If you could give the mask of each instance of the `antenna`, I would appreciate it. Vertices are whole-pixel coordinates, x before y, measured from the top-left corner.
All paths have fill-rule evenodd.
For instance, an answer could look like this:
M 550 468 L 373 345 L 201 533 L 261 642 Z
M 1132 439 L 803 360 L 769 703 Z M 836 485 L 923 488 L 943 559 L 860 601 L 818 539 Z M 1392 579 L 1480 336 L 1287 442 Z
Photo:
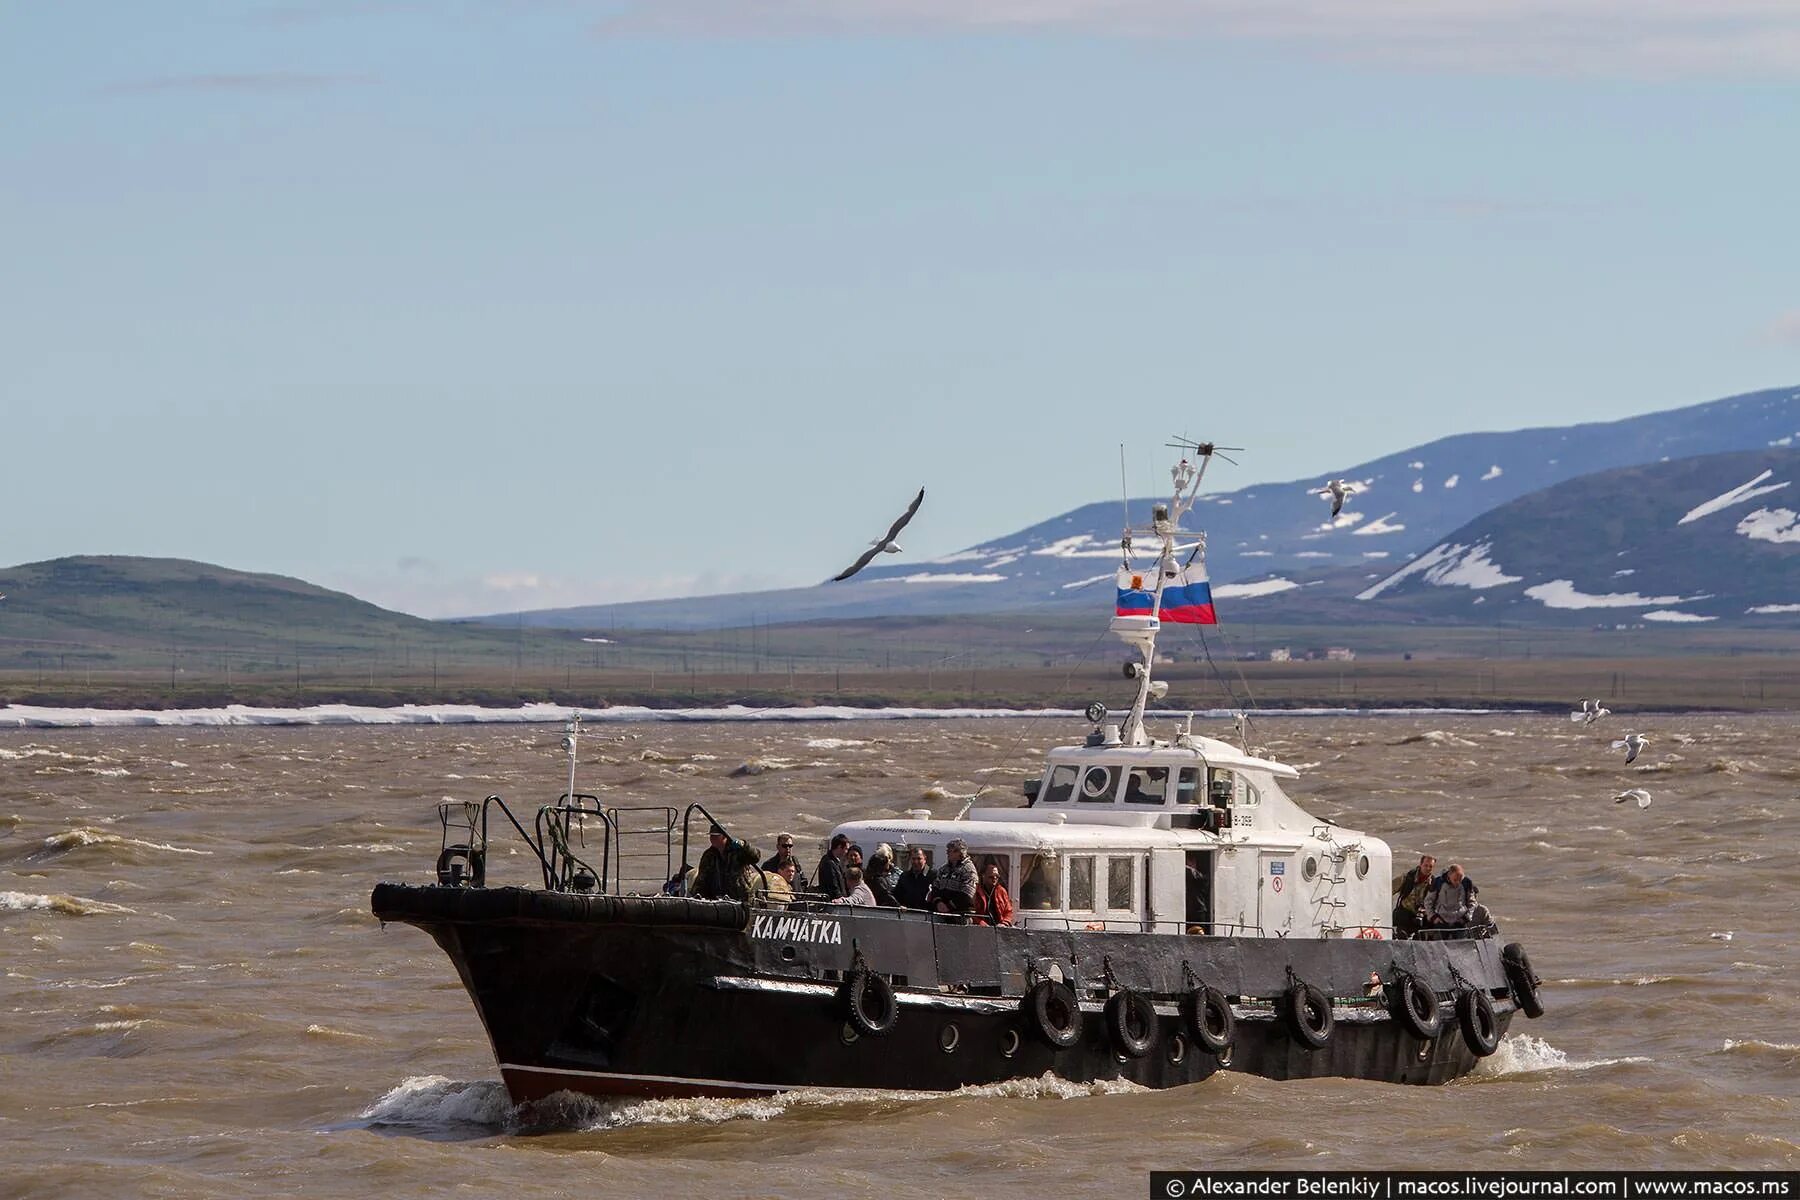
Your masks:
M 567 751 L 569 760 L 569 772 L 568 795 L 572 802 L 575 792 L 577 760 L 581 717 L 578 710 L 572 713 L 570 721 L 565 725 L 562 747 Z

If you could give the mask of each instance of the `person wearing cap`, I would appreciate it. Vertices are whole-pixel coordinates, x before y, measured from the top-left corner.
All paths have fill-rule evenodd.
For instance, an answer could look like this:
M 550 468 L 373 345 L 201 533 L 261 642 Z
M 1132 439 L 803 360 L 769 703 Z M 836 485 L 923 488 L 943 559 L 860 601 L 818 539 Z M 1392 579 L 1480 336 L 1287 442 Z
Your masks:
M 809 886 L 808 879 L 800 869 L 794 852 L 795 838 L 791 833 L 783 832 L 777 835 L 776 851 L 768 860 L 762 863 L 761 870 L 771 876 L 778 873 L 783 860 L 794 862 L 795 868 L 790 881 L 795 891 L 806 891 Z
M 744 842 L 731 838 L 722 827 L 714 823 L 709 834 L 710 847 L 700 857 L 692 893 L 702 898 L 746 900 L 755 891 L 761 891 L 761 873 L 756 865 L 758 856 L 754 848 Z
M 958 837 L 946 845 L 946 863 L 937 873 L 927 897 L 929 907 L 935 912 L 960 915 L 968 913 L 973 906 L 977 885 L 976 871 L 968 857 L 966 842 Z
M 843 834 L 837 834 L 831 840 L 828 851 L 820 862 L 815 877 L 815 890 L 827 900 L 835 900 L 845 895 L 849 889 L 845 879 L 846 860 L 850 843 L 849 838 Z
M 872 894 L 876 905 L 884 907 L 899 907 L 894 890 L 900 876 L 893 864 L 894 852 L 888 844 L 884 843 L 877 846 L 865 869 L 865 882 Z

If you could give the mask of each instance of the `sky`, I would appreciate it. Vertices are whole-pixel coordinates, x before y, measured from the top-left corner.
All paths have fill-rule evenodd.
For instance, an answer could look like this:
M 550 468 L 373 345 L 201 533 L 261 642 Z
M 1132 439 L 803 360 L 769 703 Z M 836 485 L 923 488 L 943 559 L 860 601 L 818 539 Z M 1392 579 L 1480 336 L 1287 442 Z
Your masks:
M 1117 493 L 1123 443 L 1136 496 L 1163 489 L 1162 443 L 1180 431 L 1246 449 L 1217 487 L 1315 476 L 1449 433 L 1612 419 L 1800 381 L 1800 8 L 1786 0 L 881 0 L 477 0 L 238 3 L 0 4 L 0 324 L 0 564 L 97 553 L 173 556 L 298 576 L 419 615 L 443 616 L 800 585 L 834 574 L 925 485 L 929 497 L 903 542 L 915 557 L 938 556 Z

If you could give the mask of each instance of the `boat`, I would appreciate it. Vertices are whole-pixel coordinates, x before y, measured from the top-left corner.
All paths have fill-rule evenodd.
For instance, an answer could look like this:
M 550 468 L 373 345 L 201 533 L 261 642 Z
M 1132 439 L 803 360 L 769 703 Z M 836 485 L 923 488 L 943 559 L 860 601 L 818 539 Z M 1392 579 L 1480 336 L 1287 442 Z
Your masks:
M 739 898 L 681 895 L 699 840 L 731 823 L 698 803 L 685 807 L 610 805 L 575 789 L 579 720 L 567 727 L 568 788 L 526 826 L 500 796 L 439 805 L 442 845 L 432 882 L 380 882 L 370 900 L 375 917 L 425 930 L 451 960 L 487 1032 L 508 1094 L 521 1104 L 562 1092 L 641 1097 L 754 1096 L 794 1089 L 885 1089 L 936 1092 L 1050 1074 L 1075 1082 L 1122 1080 L 1153 1089 L 1193 1084 L 1226 1069 L 1279 1080 L 1330 1077 L 1435 1085 L 1466 1074 L 1497 1048 L 1518 1013 L 1541 1016 L 1540 982 L 1522 945 L 1502 943 L 1491 917 L 1459 928 L 1395 934 L 1391 850 L 1378 836 L 1312 817 L 1287 793 L 1300 771 L 1254 752 L 1241 719 L 1238 744 L 1195 732 L 1192 717 L 1154 709 L 1168 689 L 1154 674 L 1164 624 L 1211 617 L 1202 535 L 1181 530 L 1215 447 L 1185 442 L 1171 497 L 1141 530 L 1126 526 L 1113 630 L 1127 645 L 1136 698 L 1121 719 L 1092 704 L 1083 741 L 1051 749 L 1018 805 L 844 823 L 833 832 L 943 865 L 951 854 L 996 867 L 1018 904 L 1010 925 L 959 912 L 833 903 L 803 894 L 774 901 L 754 881 Z M 541 878 L 532 886 L 495 886 L 486 878 L 490 825 L 498 813 L 532 852 Z M 1148 570 L 1132 569 L 1134 537 L 1149 539 Z

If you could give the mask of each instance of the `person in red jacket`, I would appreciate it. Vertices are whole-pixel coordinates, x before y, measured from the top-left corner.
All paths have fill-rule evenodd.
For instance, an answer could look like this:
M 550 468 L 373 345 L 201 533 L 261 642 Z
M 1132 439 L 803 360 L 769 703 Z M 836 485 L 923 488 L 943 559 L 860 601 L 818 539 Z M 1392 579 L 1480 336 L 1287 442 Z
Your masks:
M 982 873 L 973 903 L 972 912 L 980 923 L 1011 926 L 1014 914 L 1014 906 L 1009 894 L 1002 883 L 999 864 L 990 862 Z

